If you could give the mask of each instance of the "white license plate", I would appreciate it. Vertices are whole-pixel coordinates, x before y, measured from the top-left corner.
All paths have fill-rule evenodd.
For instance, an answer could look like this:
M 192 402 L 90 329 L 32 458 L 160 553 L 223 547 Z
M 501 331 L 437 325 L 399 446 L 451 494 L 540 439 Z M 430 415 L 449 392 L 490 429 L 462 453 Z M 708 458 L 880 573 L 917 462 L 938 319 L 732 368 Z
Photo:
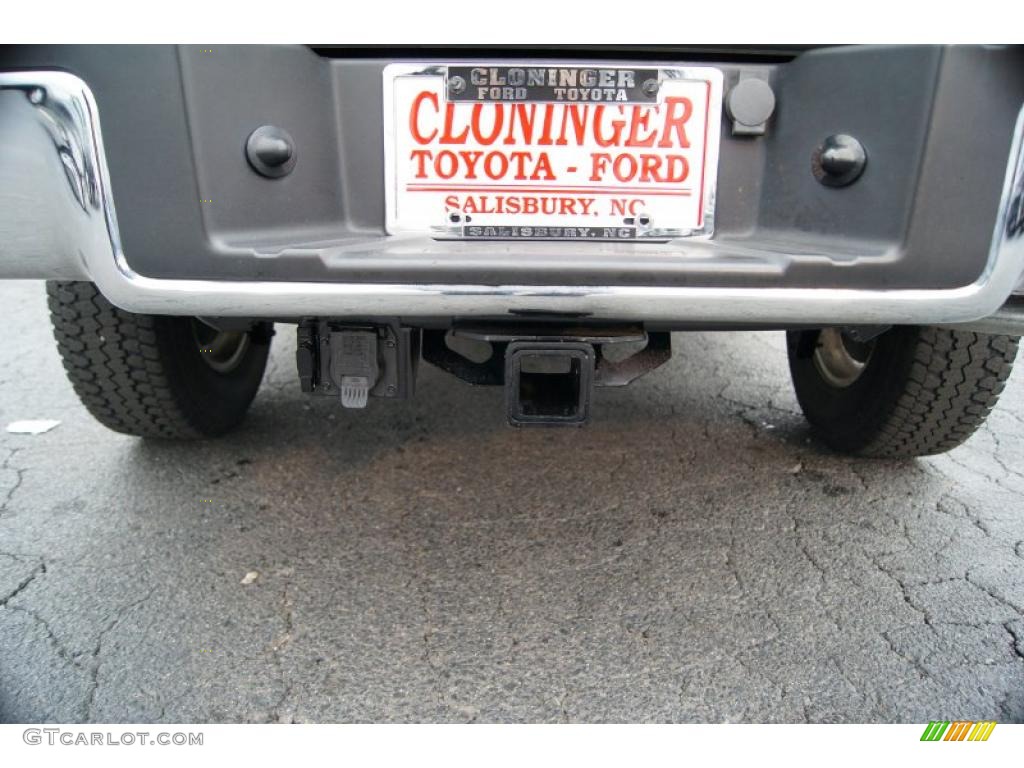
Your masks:
M 522 64 L 392 64 L 383 70 L 387 227 L 389 234 L 426 233 L 438 239 L 653 240 L 712 235 L 722 93 L 722 71 L 708 67 L 676 67 L 661 65 Z

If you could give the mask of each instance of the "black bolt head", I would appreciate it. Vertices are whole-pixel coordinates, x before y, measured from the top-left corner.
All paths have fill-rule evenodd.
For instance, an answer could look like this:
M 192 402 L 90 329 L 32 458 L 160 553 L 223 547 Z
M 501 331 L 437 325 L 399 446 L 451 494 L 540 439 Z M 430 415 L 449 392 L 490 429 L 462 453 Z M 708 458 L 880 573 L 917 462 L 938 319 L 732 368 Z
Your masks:
M 296 148 L 292 136 L 279 127 L 266 125 L 256 129 L 248 138 L 246 144 L 246 157 L 251 167 L 258 173 L 269 178 L 280 178 L 291 172 L 296 164 Z
M 846 186 L 857 180 L 863 172 L 867 162 L 867 154 L 862 144 L 854 137 L 844 134 L 837 134 L 827 137 L 812 155 L 812 172 L 817 180 L 824 185 L 834 187 Z

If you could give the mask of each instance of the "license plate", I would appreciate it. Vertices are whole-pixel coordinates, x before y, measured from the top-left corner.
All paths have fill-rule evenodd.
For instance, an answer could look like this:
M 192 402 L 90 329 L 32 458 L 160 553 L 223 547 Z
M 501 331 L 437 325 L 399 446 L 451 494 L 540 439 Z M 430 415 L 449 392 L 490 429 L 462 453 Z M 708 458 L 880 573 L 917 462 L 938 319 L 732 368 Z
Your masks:
M 509 65 L 485 64 L 392 64 L 384 69 L 384 106 L 386 225 L 389 234 L 427 233 L 438 239 L 507 240 L 597 240 L 658 241 L 679 237 L 708 237 L 712 234 L 722 94 L 722 71 L 708 67 L 524 64 Z

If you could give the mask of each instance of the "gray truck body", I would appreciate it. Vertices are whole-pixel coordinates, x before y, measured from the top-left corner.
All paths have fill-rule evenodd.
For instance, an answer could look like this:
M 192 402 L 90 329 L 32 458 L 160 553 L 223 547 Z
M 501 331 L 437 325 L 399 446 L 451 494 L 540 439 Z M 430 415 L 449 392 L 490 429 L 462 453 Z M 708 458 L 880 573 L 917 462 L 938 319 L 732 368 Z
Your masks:
M 42 46 L 0 50 L 0 276 L 92 280 L 113 304 L 138 313 L 287 319 L 308 316 L 401 318 L 403 323 L 444 325 L 458 318 L 516 319 L 553 316 L 650 323 L 659 327 L 785 327 L 820 324 L 968 323 L 1003 315 L 1024 274 L 1022 144 L 1024 129 L 1024 52 L 1017 48 L 841 47 L 757 55 L 724 51 L 615 51 L 530 52 L 530 61 L 640 63 L 718 68 L 727 93 L 743 77 L 758 77 L 772 86 L 777 106 L 761 135 L 735 134 L 727 115 L 721 120 L 713 237 L 662 242 L 457 242 L 385 233 L 382 73 L 389 62 L 516 61 L 516 51 L 406 51 L 390 58 L 385 51 L 282 47 Z M 813 175 L 811 157 L 824 138 L 839 133 L 857 137 L 869 159 L 857 182 L 840 188 L 823 185 Z M 263 124 L 283 126 L 294 138 L 298 163 L 287 177 L 272 180 L 253 172 L 245 156 L 246 137 Z

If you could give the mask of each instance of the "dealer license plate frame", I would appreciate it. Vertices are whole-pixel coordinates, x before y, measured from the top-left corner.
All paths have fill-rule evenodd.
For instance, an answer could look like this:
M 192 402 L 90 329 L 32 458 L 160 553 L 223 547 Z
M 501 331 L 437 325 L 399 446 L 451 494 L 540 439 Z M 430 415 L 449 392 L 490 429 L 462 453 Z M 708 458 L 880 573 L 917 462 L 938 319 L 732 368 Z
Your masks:
M 716 67 L 657 63 L 505 62 L 397 63 L 386 65 L 383 72 L 383 127 L 385 170 L 386 231 L 390 235 L 426 235 L 439 240 L 544 240 L 662 242 L 678 238 L 707 239 L 714 233 L 715 196 L 720 145 L 723 75 Z M 407 91 L 417 88 L 432 92 L 437 98 L 437 117 L 440 121 L 450 101 L 461 116 L 478 105 L 485 111 L 488 104 L 555 106 L 572 103 L 609 108 L 605 134 L 617 116 L 625 120 L 632 108 L 665 110 L 665 98 L 686 93 L 694 108 L 693 121 L 686 124 L 690 147 L 670 147 L 688 158 L 688 195 L 682 196 L 683 188 L 668 188 L 679 197 L 680 211 L 666 213 L 667 194 L 656 192 L 662 186 L 632 182 L 594 185 L 589 179 L 573 188 L 594 190 L 581 195 L 580 207 L 590 196 L 610 201 L 611 189 L 622 189 L 620 200 L 628 200 L 629 189 L 644 188 L 644 208 L 660 204 L 657 214 L 615 217 L 608 211 L 598 214 L 596 222 L 577 227 L 564 225 L 565 216 L 534 214 L 528 223 L 522 217 L 495 213 L 471 216 L 452 210 L 424 213 L 422 201 L 435 194 L 433 186 L 416 182 L 416 193 L 408 190 L 414 167 L 409 150 L 411 133 Z M 555 97 L 551 88 L 520 88 L 511 93 L 507 88 L 497 92 L 514 98 L 486 99 L 482 89 L 467 83 L 468 73 L 477 68 L 486 70 L 493 80 L 513 80 L 512 68 L 534 71 L 544 69 L 603 72 L 634 72 L 632 87 L 604 91 L 627 101 L 572 101 Z M 510 198 L 532 192 L 536 185 L 502 183 L 503 195 Z M 582 154 L 594 146 L 570 148 Z M 621 114 L 613 114 L 620 103 L 625 108 Z M 510 152 L 518 149 L 516 145 L 500 147 Z M 656 76 L 657 87 L 652 94 L 651 81 Z M 700 166 L 694 169 L 694 158 L 700 158 Z M 457 77 L 464 81 L 459 92 Z

